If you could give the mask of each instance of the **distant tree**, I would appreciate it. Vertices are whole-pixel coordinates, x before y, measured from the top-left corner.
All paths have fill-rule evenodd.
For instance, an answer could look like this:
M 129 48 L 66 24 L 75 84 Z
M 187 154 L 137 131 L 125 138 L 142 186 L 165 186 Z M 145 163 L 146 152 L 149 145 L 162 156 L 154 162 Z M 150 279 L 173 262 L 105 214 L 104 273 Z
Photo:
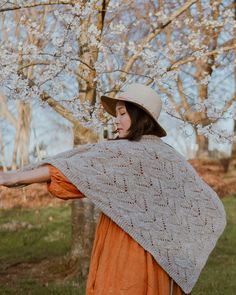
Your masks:
M 17 167 L 21 167 L 29 163 L 29 152 L 28 154 L 29 148 L 30 133 L 31 115 L 31 103 L 27 103 L 23 101 L 16 101 L 15 105 L 17 110 L 14 113 L 10 108 L 7 99 L 4 95 L 0 95 L 0 118 L 6 121 L 4 125 L 8 122 L 15 130 L 14 144 L 11 165 L 12 169 L 16 169 Z M 2 149 L 1 148 L 3 162 L 6 167 L 7 163 L 4 153 L 5 155 L 4 149 L 5 143 L 3 139 L 3 135 L 1 135 L 0 142 Z

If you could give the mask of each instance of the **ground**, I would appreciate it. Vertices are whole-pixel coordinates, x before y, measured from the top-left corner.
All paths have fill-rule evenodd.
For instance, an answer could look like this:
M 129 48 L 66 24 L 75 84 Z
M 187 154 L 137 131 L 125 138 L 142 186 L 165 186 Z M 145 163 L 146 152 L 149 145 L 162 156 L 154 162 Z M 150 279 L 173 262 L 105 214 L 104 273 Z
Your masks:
M 236 193 L 236 171 L 235 166 L 231 165 L 229 170 L 225 173 L 225 168 L 227 165 L 227 159 L 223 160 L 206 159 L 198 160 L 200 159 L 197 159 L 193 160 L 189 160 L 189 161 L 194 167 L 200 175 L 218 194 L 221 197 L 227 196 L 227 195 Z

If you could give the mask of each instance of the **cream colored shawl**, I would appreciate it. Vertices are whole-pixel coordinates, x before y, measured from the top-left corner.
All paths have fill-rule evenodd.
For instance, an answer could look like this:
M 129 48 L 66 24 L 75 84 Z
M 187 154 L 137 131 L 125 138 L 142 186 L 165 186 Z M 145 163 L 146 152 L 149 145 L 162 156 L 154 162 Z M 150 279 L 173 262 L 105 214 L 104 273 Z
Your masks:
M 174 149 L 155 136 L 145 135 L 139 142 L 124 140 L 117 140 L 82 146 L 50 158 L 38 164 L 50 163 L 59 169 L 80 191 L 145 249 L 152 254 L 155 259 L 186 293 L 190 292 L 195 284 L 210 254 L 226 225 L 226 220 L 224 208 L 216 193 L 201 179 L 191 165 Z

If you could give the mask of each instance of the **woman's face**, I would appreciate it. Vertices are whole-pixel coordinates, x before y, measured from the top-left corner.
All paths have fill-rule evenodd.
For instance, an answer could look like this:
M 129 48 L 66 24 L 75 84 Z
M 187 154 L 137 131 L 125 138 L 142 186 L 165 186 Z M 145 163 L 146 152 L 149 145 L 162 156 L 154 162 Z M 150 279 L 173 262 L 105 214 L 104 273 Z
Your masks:
M 117 130 L 119 135 L 117 136 L 120 138 L 126 138 L 126 137 L 128 134 L 128 129 L 130 128 L 131 124 L 131 120 L 127 110 L 123 101 L 118 101 L 116 105 L 116 117 L 115 122 Z

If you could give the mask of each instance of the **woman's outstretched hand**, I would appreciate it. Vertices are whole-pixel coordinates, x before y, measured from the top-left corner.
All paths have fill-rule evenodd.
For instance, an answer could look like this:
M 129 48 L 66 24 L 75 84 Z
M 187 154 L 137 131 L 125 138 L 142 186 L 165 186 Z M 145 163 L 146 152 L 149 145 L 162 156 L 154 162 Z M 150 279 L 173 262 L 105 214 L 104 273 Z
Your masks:
M 12 187 L 16 187 L 18 183 L 18 177 L 17 172 L 13 171 L 9 171 L 11 172 L 0 172 L 0 186 Z
M 33 183 L 48 182 L 50 181 L 50 177 L 49 170 L 47 165 L 43 165 L 45 166 L 40 166 L 40 167 L 33 170 L 27 171 L 16 171 L 0 172 L 0 186 L 5 186 L 11 188 L 15 188 L 31 184 Z

